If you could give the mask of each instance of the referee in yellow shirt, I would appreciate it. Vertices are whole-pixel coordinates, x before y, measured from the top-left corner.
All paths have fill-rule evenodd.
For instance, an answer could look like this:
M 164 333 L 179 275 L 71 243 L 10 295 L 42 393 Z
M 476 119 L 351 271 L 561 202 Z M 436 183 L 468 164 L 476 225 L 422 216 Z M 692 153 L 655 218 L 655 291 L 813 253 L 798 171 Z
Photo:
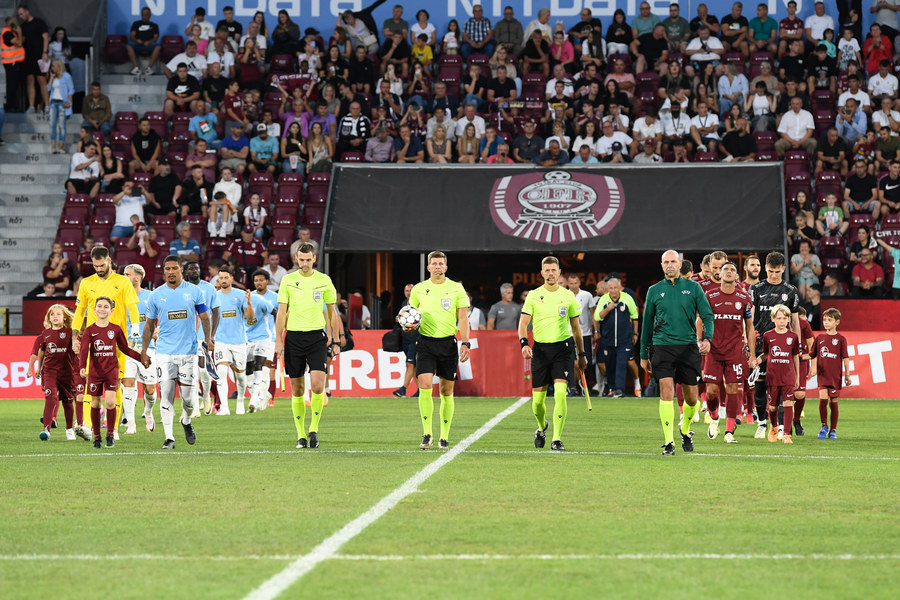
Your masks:
M 128 315 L 138 315 L 138 297 L 131 282 L 128 278 L 113 271 L 109 250 L 102 246 L 95 246 L 90 253 L 95 274 L 83 279 L 79 288 L 73 320 L 73 332 L 79 337 L 84 329 L 96 322 L 97 318 L 94 308 L 97 298 L 105 296 L 113 301 L 113 310 L 108 321 L 117 325 L 132 337 L 139 335 L 139 322 L 135 319 L 128 328 Z M 122 393 L 121 380 L 124 375 L 127 356 L 118 352 L 119 378 L 120 384 L 116 392 L 117 415 L 122 416 Z M 118 440 L 118 430 L 107 433 L 114 435 Z M 86 403 L 90 403 L 90 398 L 85 394 Z M 90 411 L 85 411 L 85 418 Z
M 439 448 L 446 451 L 449 447 L 449 433 L 454 411 L 454 383 L 456 379 L 458 363 L 468 361 L 470 349 L 468 311 L 470 304 L 468 295 L 461 284 L 446 278 L 447 258 L 443 252 L 435 251 L 429 254 L 427 269 L 432 277 L 412 287 L 408 304 L 419 309 L 423 317 L 419 327 L 420 336 L 416 346 L 416 371 L 420 412 L 424 433 L 421 449 L 430 449 L 433 441 L 432 419 L 433 415 L 433 378 L 436 373 L 439 378 L 441 432 Z M 458 350 L 456 336 L 458 326 L 461 342 Z
M 286 275 L 281 281 L 278 294 L 278 309 L 276 319 L 275 352 L 281 357 L 291 384 L 292 408 L 298 439 L 297 448 L 319 448 L 318 428 L 325 401 L 326 360 L 329 343 L 332 347 L 334 357 L 339 354 L 341 345 L 338 340 L 327 340 L 325 309 L 333 332 L 342 332 L 339 315 L 335 309 L 336 290 L 329 276 L 317 271 L 313 267 L 317 259 L 315 246 L 304 242 L 297 250 L 298 271 Z M 312 411 L 308 440 L 305 431 L 304 377 L 308 365 L 310 374 L 311 406 Z
M 551 255 L 542 260 L 541 274 L 545 282 L 543 286 L 529 292 L 523 306 L 518 328 L 523 358 L 532 360 L 532 405 L 538 428 L 535 433 L 534 444 L 536 448 L 544 448 L 547 427 L 545 401 L 550 382 L 554 384 L 554 413 L 552 450 L 561 451 L 565 450 L 561 437 L 567 414 L 567 386 L 569 372 L 573 367 L 571 356 L 573 339 L 577 350 L 578 368 L 585 371 L 587 363 L 579 319 L 582 307 L 572 292 L 559 286 L 560 268 L 558 259 Z M 527 332 L 528 324 L 532 324 L 534 343 L 533 350 L 528 343 Z

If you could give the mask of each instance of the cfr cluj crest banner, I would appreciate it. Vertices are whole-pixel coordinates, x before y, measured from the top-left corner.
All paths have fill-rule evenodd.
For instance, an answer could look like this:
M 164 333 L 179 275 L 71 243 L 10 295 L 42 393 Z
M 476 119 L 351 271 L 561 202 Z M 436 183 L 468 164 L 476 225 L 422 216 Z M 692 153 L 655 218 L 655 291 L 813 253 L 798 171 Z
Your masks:
M 609 232 L 617 224 L 625 206 L 620 182 L 614 177 L 577 171 L 557 171 L 506 176 L 497 180 L 491 193 L 492 201 L 490 208 L 494 222 L 502 233 L 518 238 L 556 245 L 568 242 L 575 242 L 599 236 Z
M 688 252 L 707 252 L 712 248 L 734 251 L 784 250 L 785 237 L 785 208 L 781 163 L 730 164 L 594 166 L 546 169 L 528 165 L 478 165 L 474 166 L 337 164 L 334 168 L 324 234 L 325 249 L 334 252 L 424 252 L 436 249 L 460 252 L 510 252 L 533 251 L 654 252 L 670 248 Z

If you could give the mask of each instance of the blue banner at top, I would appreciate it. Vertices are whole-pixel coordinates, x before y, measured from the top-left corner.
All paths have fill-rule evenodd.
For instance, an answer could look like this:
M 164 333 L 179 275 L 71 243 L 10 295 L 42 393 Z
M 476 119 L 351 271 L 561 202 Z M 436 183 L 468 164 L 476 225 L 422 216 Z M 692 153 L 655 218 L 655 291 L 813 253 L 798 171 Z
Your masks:
M 222 11 L 227 6 L 234 7 L 235 17 L 245 28 L 257 11 L 263 11 L 270 32 L 276 26 L 278 10 L 285 9 L 302 30 L 311 27 L 318 29 L 326 40 L 333 33 L 338 16 L 347 9 L 357 11 L 372 4 L 371 0 L 113 0 L 108 3 L 108 34 L 128 34 L 132 22 L 140 19 L 140 11 L 145 6 L 149 7 L 162 35 L 182 35 L 197 7 L 203 7 L 213 25 L 222 18 Z M 397 5 L 404 7 L 403 18 L 411 24 L 415 22 L 417 10 L 425 8 L 430 15 L 429 22 L 435 26 L 439 41 L 446 31 L 449 20 L 456 19 L 461 27 L 471 15 L 473 6 L 480 4 L 486 17 L 495 23 L 503 18 L 504 7 L 511 6 L 523 27 L 536 18 L 539 9 L 546 7 L 551 11 L 551 27 L 561 20 L 567 30 L 579 21 L 581 11 L 586 8 L 602 21 L 605 29 L 617 8 L 625 11 L 629 23 L 639 12 L 640 0 L 388 0 L 376 9 L 373 16 L 379 26 L 392 16 L 392 8 Z M 710 14 L 720 19 L 731 12 L 732 0 L 688 0 L 679 2 L 682 17 L 689 20 L 695 17 L 697 4 L 706 3 Z M 786 16 L 787 0 L 765 0 L 770 18 L 780 20 Z M 670 0 L 648 0 L 653 13 L 664 19 L 669 13 Z M 813 0 L 797 0 L 798 14 L 802 19 L 813 13 Z M 749 20 L 755 17 L 758 2 L 744 2 L 743 15 Z M 827 0 L 826 5 L 828 14 L 837 19 L 835 0 Z M 868 9 L 869 3 L 864 3 L 863 20 L 866 28 L 872 19 Z

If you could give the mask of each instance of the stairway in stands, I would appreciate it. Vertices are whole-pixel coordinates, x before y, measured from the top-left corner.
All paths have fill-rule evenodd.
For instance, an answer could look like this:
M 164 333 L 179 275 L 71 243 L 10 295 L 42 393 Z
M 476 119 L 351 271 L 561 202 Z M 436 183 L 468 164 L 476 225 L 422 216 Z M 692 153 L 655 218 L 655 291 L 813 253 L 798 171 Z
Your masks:
M 76 113 L 67 122 L 67 155 L 54 155 L 49 152 L 49 116 L 39 115 L 8 114 L 1 136 L 6 144 L 0 147 L 0 306 L 10 309 L 9 334 L 21 333 L 21 297 L 41 283 L 42 268 L 56 236 L 58 224 L 65 198 L 64 183 L 67 178 L 71 155 L 75 150 L 82 117 Z M 107 67 L 113 73 L 105 73 L 100 77 L 104 92 L 109 96 L 114 111 L 133 111 L 142 116 L 144 112 L 161 110 L 165 96 L 166 78 L 162 75 L 132 77 L 128 72 L 130 65 Z M 5 89 L 5 74 L 0 68 L 0 95 Z

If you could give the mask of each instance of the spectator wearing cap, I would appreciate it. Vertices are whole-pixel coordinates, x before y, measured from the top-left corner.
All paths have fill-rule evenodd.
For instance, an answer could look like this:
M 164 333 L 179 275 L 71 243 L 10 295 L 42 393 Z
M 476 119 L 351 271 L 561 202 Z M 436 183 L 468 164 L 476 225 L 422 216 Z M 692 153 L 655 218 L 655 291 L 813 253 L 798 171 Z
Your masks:
M 173 173 L 168 158 L 162 158 L 159 162 L 159 166 L 146 191 L 147 201 L 147 213 L 154 215 L 164 215 L 175 216 L 183 190 L 180 179 Z
M 243 173 L 246 168 L 250 150 L 250 142 L 247 137 L 243 135 L 243 124 L 238 121 L 230 122 L 231 135 L 223 140 L 218 151 L 220 157 L 219 168 L 227 167 L 232 171 L 238 173 Z
M 559 142 L 556 140 L 552 140 L 547 149 L 536 157 L 533 162 L 538 165 L 544 167 L 564 166 L 568 161 L 567 153 L 561 149 Z
M 177 224 L 176 229 L 177 237 L 170 242 L 169 249 L 169 254 L 179 256 L 184 261 L 197 261 L 200 259 L 201 249 L 199 242 L 191 237 L 191 224 L 186 221 L 182 221 Z
M 386 163 L 393 162 L 395 157 L 394 139 L 390 136 L 384 127 L 377 127 L 374 132 L 374 136 L 370 138 L 366 141 L 365 159 L 369 162 L 378 163 Z
M 188 128 L 189 134 L 194 143 L 199 139 L 205 140 L 209 148 L 218 149 L 221 145 L 216 128 L 218 121 L 217 115 L 209 110 L 205 101 L 199 98 L 194 104 L 194 116 L 191 117 Z
M 233 240 L 223 253 L 222 260 L 229 261 L 233 256 L 244 275 L 243 280 L 246 281 L 252 278 L 253 272 L 264 265 L 268 257 L 268 253 L 261 241 L 254 237 L 255 231 L 253 225 L 246 225 L 241 228 L 240 239 Z
M 571 160 L 571 164 L 595 164 L 599 163 L 598 159 L 592 154 L 592 147 L 587 144 L 582 144 L 577 150 L 575 157 Z
M 279 149 L 277 140 L 268 134 L 268 127 L 263 123 L 257 124 L 257 136 L 250 140 L 250 158 L 249 169 L 251 173 L 262 172 L 275 173 L 278 166 Z
M 523 133 L 517 136 L 513 143 L 513 159 L 518 163 L 533 163 L 539 156 L 544 145 L 544 139 L 535 133 L 536 123 L 533 119 L 527 119 L 523 125 Z

